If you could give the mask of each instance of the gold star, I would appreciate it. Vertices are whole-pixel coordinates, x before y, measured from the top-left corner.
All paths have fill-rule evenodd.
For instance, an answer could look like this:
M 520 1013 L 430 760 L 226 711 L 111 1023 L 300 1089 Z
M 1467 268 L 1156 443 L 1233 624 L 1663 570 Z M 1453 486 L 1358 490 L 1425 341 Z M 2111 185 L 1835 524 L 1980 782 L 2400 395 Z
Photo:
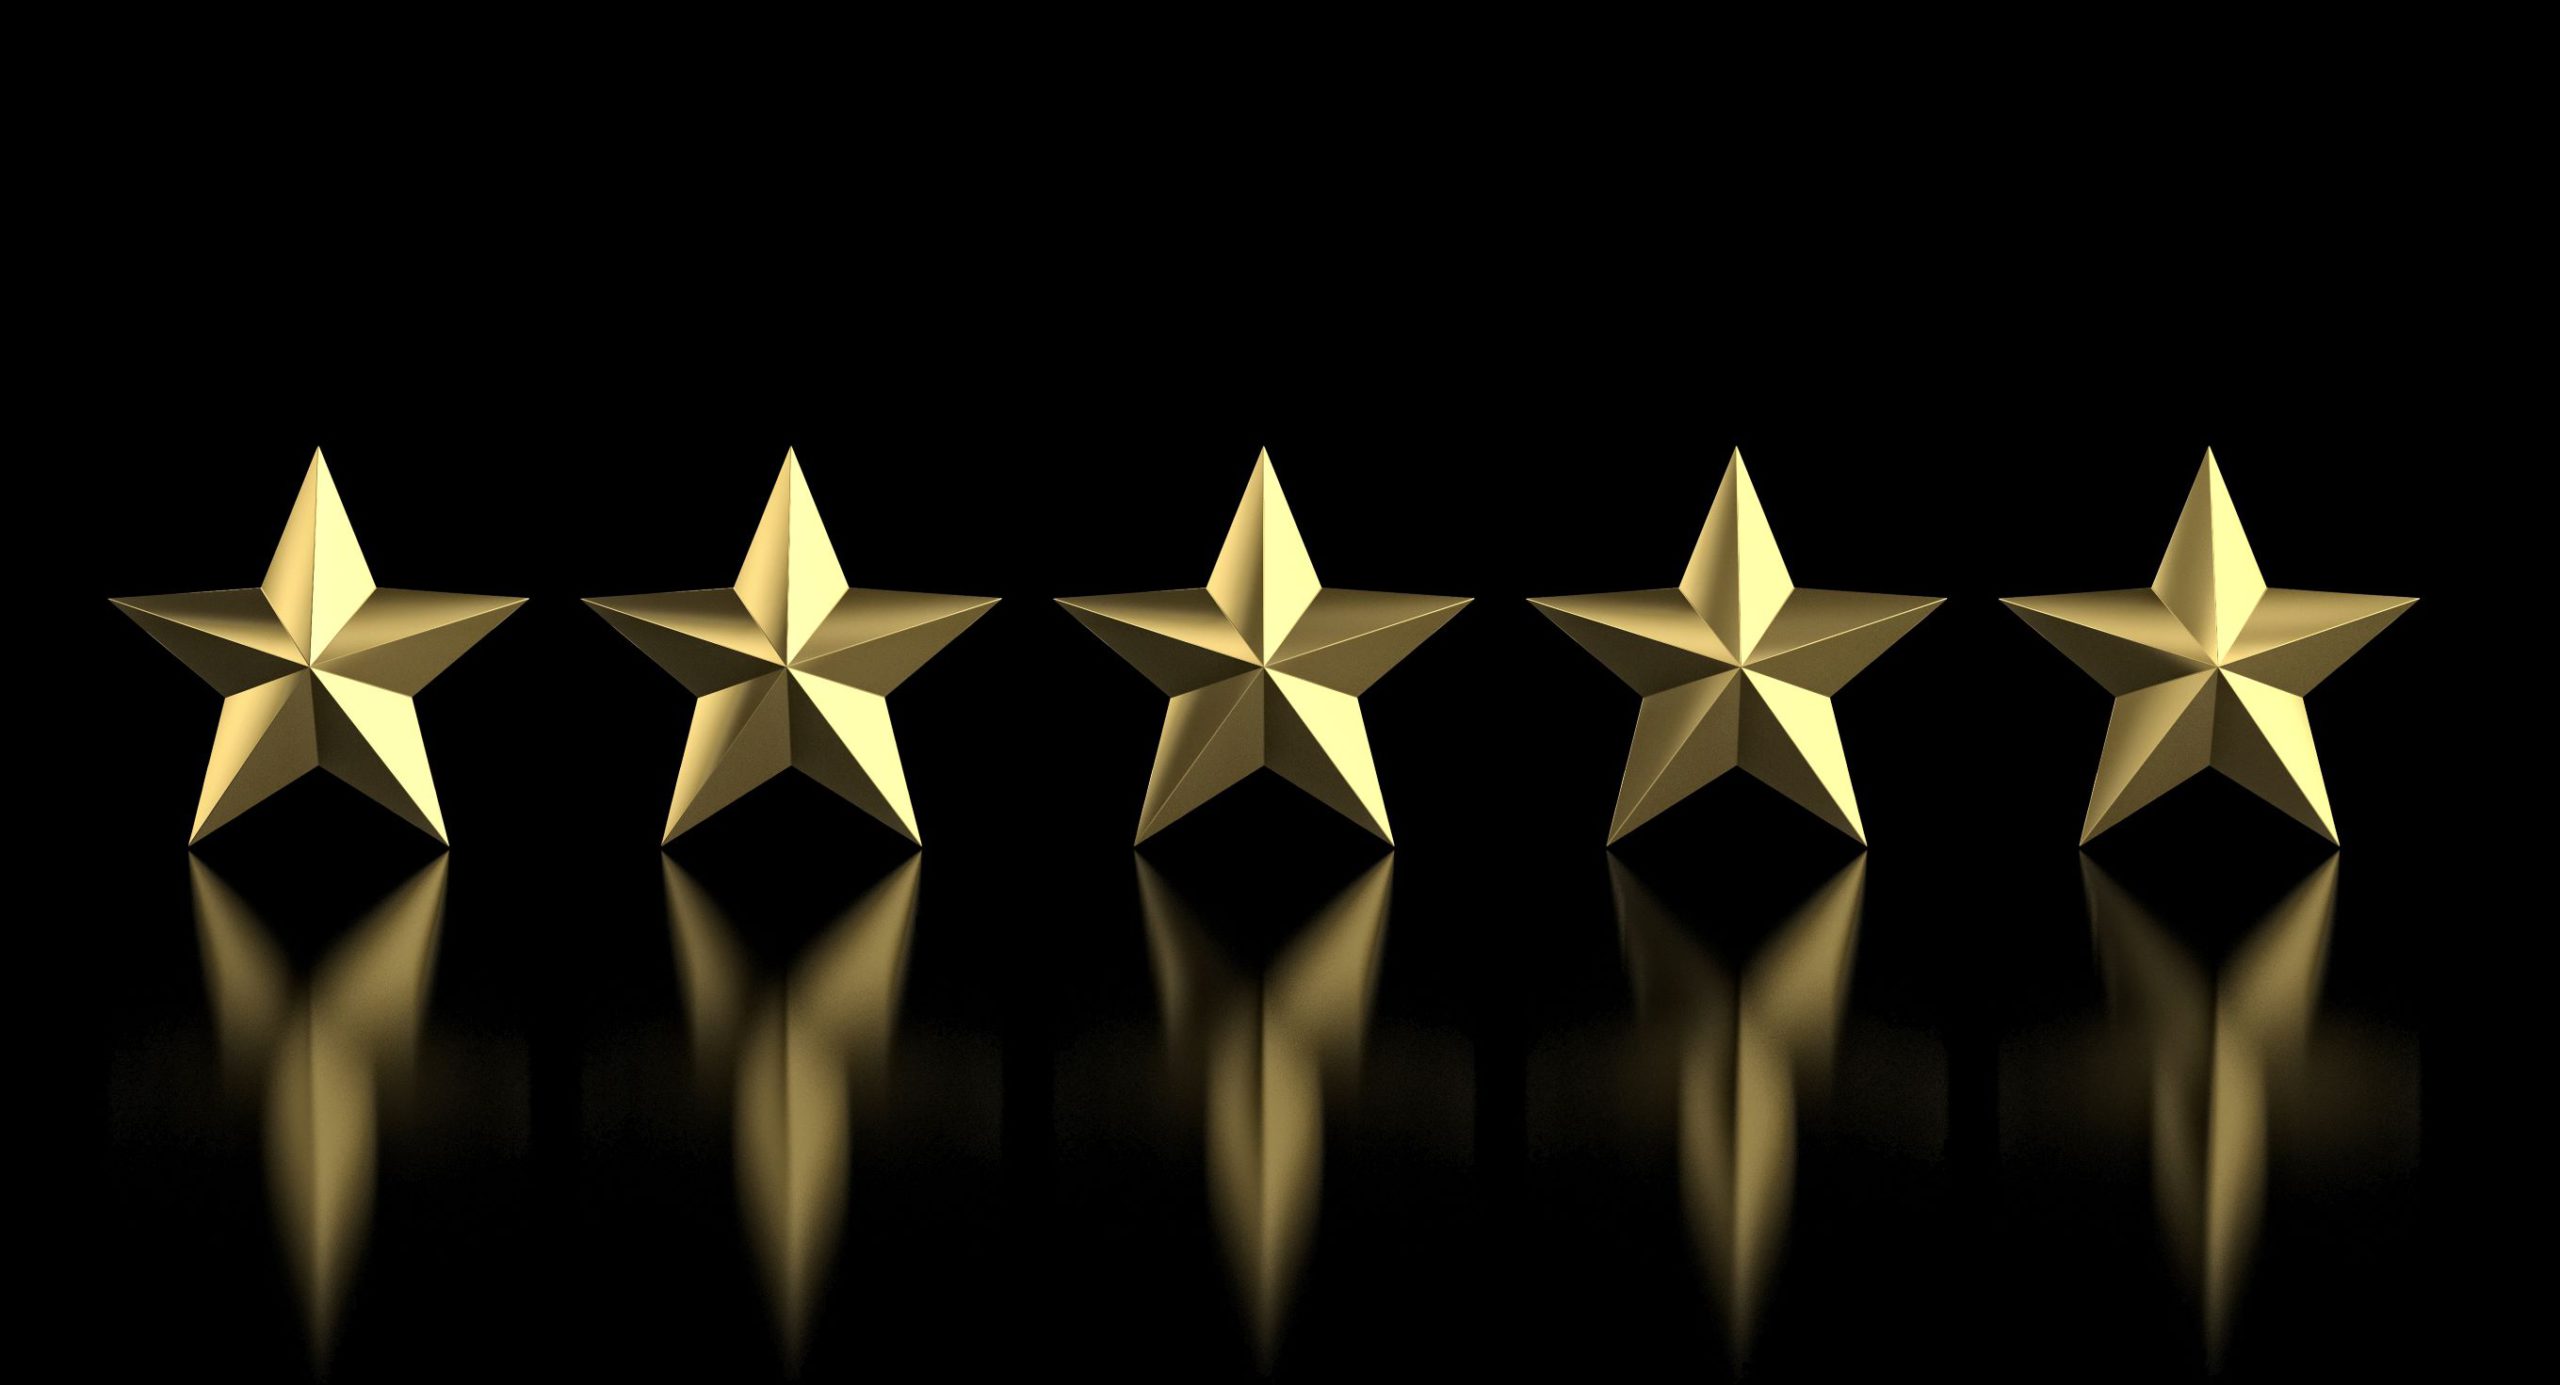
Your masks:
M 2303 696 L 2409 607 L 2416 599 L 2268 588 L 2215 461 L 2208 450 L 2151 588 L 2009 599 L 2003 601 L 2116 697 L 2081 838 L 2083 844 L 2210 765 L 2335 843 L 2338 839 Z
M 1866 842 L 1830 697 L 1944 599 L 1795 588 L 1793 584 L 1738 449 L 1734 451 L 1683 579 L 1677 588 L 1531 600 L 1558 625 L 1643 697 L 1608 842 L 1613 842 L 1737 766 L 1857 839 Z
M 1468 603 L 1469 599 L 1322 588 L 1266 451 L 1259 457 L 1206 588 L 1059 600 L 1060 604 L 1167 694 L 1170 701 L 1135 840 L 1143 841 L 1260 767 L 1272 770 L 1392 844 L 1393 840 L 1357 697 Z
M 591 600 L 587 602 L 698 698 L 661 843 L 672 840 L 786 768 L 797 768 L 919 845 L 920 838 L 885 697 L 996 603 L 998 599 L 849 588 L 793 450 L 788 453 L 734 587 Z
M 376 588 L 323 456 L 317 449 L 261 587 L 113 601 L 225 697 L 189 840 L 190 846 L 266 797 L 314 769 L 326 769 L 444 843 L 447 837 L 412 698 L 418 691 L 523 603 L 523 599 Z

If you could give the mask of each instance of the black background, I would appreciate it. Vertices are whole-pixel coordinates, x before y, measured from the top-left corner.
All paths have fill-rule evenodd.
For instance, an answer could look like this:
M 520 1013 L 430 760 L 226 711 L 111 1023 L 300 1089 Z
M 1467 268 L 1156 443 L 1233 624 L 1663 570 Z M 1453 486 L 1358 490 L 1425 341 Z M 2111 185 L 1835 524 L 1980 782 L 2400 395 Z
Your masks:
M 1521 599 L 1676 582 L 1732 446 L 1742 447 L 1799 584 L 1950 598 L 1836 699 L 1873 851 L 1832 1102 L 1804 1127 L 1791 1224 L 1746 1373 L 2172 1378 L 2204 1369 L 2200 1332 L 2152 1206 L 2146 1125 L 2079 1062 L 2112 1033 L 2074 847 L 2108 699 L 1994 598 L 2146 584 L 2209 444 L 2274 585 L 2426 597 L 2311 698 L 2345 851 L 2322 1006 L 2335 1117 L 2274 1152 L 2265 1230 L 2224 1367 L 2252 1379 L 2403 1365 L 2420 1352 L 2417 1055 L 2442 810 L 2426 716 L 2451 552 L 2380 324 L 2313 298 L 2241 323 L 2044 294 L 2033 273 L 1897 294 L 1774 288 L 1785 331 L 1753 329 L 1606 263 L 1524 294 L 1492 254 L 1410 280 L 1380 263 L 1363 293 L 1221 302 L 1197 320 L 1133 316 L 1108 282 L 1053 295 L 924 275 L 804 312 L 758 288 L 650 289 L 645 256 L 478 283 L 458 274 L 295 317 L 238 283 L 171 296 L 113 359 L 135 388 L 99 418 L 115 454 L 79 594 L 92 796 L 75 825 L 92 972 L 104 979 L 99 1337 L 111 1375 L 223 1360 L 257 1379 L 308 1371 L 251 1117 L 223 1103 L 182 849 L 216 699 L 103 599 L 257 583 L 313 446 L 324 447 L 380 583 L 534 598 L 418 699 L 454 846 L 415 1117 L 386 1137 L 377 1206 L 333 1361 L 340 1378 L 664 1370 L 692 1379 L 760 1378 L 782 1366 L 737 1211 L 726 1111 L 696 1094 L 656 857 L 689 699 L 575 598 L 718 585 L 733 578 L 786 446 L 796 447 L 853 583 L 1005 598 L 892 698 L 926 849 L 889 1113 L 857 1136 L 846 1227 L 803 1374 L 1060 1373 L 1199 1379 L 1257 1370 L 1211 1226 L 1199 1136 L 1171 1091 L 1128 847 L 1163 699 L 1049 599 L 1202 583 L 1258 448 L 1268 447 L 1327 584 L 1477 598 L 1362 700 L 1400 845 L 1367 1066 L 1351 1114 L 1328 1129 L 1321 1226 L 1276 1363 L 1280 1375 L 1735 1368 L 1682 1221 L 1666 1113 L 1619 1108 L 1613 1071 L 1633 1018 L 1601 847 L 1636 699 Z M 2209 775 L 2148 807 L 2089 853 L 2205 956 L 2219 956 L 2325 849 L 2279 812 Z M 1854 854 L 1845 838 L 1737 774 L 1634 833 L 1617 853 L 1732 956 Z M 723 812 L 674 851 L 775 961 L 901 857 L 885 829 L 806 783 L 783 780 Z M 1193 813 L 1145 853 L 1248 956 L 1378 854 L 1360 830 L 1266 776 Z M 434 852 L 398 819 L 318 777 L 247 813 L 200 849 L 307 957 Z

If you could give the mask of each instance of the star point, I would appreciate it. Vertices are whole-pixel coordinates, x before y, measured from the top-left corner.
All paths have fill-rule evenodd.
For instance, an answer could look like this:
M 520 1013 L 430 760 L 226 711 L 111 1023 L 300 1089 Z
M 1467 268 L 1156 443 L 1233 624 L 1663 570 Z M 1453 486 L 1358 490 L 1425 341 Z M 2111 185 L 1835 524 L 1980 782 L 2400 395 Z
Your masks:
M 2335 845 L 2339 837 L 2307 715 L 2304 695 L 2407 609 L 2416 599 L 2272 588 L 2267 586 L 2215 456 L 2207 450 L 2151 588 L 2003 599 L 2006 605 L 2116 697 L 2080 839 L 2085 844 L 2206 767 L 2217 769 Z
M 1260 768 L 1275 772 L 1390 844 L 1394 842 L 1357 697 L 1468 604 L 1469 599 L 1323 588 L 1266 449 L 1258 457 L 1206 587 L 1058 600 L 1071 615 L 1155 684 L 1170 700 L 1135 839 L 1141 843 Z
M 1607 840 L 1611 845 L 1726 772 L 1739 767 L 1864 845 L 1867 839 L 1830 700 L 1852 677 L 1942 603 L 1944 599 L 1796 588 L 1738 448 L 1731 455 L 1681 583 L 1677 588 L 1531 599 L 1532 604 L 1643 698 Z
M 323 454 L 316 448 L 261 587 L 110 600 L 225 697 L 188 841 L 191 847 L 265 798 L 313 770 L 327 770 L 446 845 L 448 836 L 412 700 L 431 680 L 521 606 L 524 599 L 377 588 Z
M 850 587 L 794 449 L 785 458 L 733 587 L 586 600 L 588 605 L 695 695 L 696 707 L 661 839 L 663 847 L 785 769 L 798 769 L 920 847 L 920 833 L 887 705 L 888 694 L 997 603 L 997 599 Z

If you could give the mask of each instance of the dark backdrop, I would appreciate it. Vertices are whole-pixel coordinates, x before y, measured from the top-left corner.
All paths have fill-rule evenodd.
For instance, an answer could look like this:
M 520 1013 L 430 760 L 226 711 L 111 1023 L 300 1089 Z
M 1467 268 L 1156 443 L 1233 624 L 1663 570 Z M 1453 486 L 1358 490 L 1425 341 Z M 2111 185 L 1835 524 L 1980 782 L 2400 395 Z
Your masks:
M 1280 1374 L 1732 1371 L 1736 1355 L 1682 1215 L 1667 1094 L 1647 1087 L 1602 840 L 1637 700 L 1521 599 L 1676 582 L 1732 446 L 1743 448 L 1798 583 L 1950 598 L 1836 699 L 1873 851 L 1829 1100 L 1801 1115 L 1791 1211 L 1746 1366 L 1756 1377 L 2167 1378 L 2203 1369 L 2200 1321 L 2155 1208 L 2145 1090 L 2107 1007 L 2075 846 L 2108 698 L 1994 598 L 2146 584 L 2207 444 L 2215 447 L 2272 584 L 2428 597 L 2311 697 L 2344 846 L 2310 1090 L 2277 1125 L 2260 1243 L 2225 1359 L 2235 1377 L 2405 1362 L 2417 1349 L 2419 983 L 2440 856 L 2428 710 L 2450 559 L 2429 452 L 2373 323 L 2326 301 L 2243 322 L 2170 321 L 2010 284 L 1994 311 L 1965 284 L 1843 299 L 1776 285 L 1784 333 L 1662 305 L 1600 257 L 1572 291 L 1510 295 L 1499 259 L 1413 290 L 1381 267 L 1374 292 L 1140 320 L 1105 282 L 1016 297 L 884 266 L 888 287 L 822 310 L 737 287 L 786 328 L 649 288 L 647 263 L 517 273 L 498 291 L 450 277 L 302 314 L 215 279 L 135 314 L 95 421 L 88 563 L 71 582 L 92 795 L 74 820 L 87 967 L 104 982 L 99 1337 L 113 1374 L 234 1362 L 251 1379 L 309 1369 L 252 1116 L 224 1096 L 182 848 L 216 699 L 103 598 L 257 583 L 312 447 L 324 446 L 381 583 L 533 598 L 418 699 L 455 846 L 414 1102 L 384 1133 L 375 1206 L 336 1336 L 340 1377 L 667 1371 L 688 1379 L 758 1378 L 782 1367 L 733 1182 L 727 1108 L 697 1090 L 655 846 L 689 711 L 685 693 L 576 599 L 728 583 L 787 446 L 796 447 L 853 583 L 1005 598 L 892 698 L 927 848 L 888 1097 L 857 1115 L 843 1234 L 808 1340 L 806 1376 L 892 1378 L 984 1370 L 1194 1379 L 1253 1374 L 1256 1354 L 1214 1231 L 1197 1117 L 1172 1084 L 1129 844 L 1163 699 L 1049 598 L 1202 583 L 1258 448 L 1269 447 L 1327 584 L 1477 598 L 1362 700 L 1400 846 L 1359 1091 L 1326 1127 L 1320 1222 L 1275 1361 Z M 1712 954 L 1738 958 L 1855 853 L 1808 813 L 1735 774 L 1631 836 L 1618 852 Z M 2089 853 L 2209 964 L 2324 855 L 2306 831 L 2211 777 L 2171 792 Z M 1380 849 L 1312 799 L 1266 778 L 1194 813 L 1145 849 L 1233 956 L 1256 957 Z M 761 789 L 675 848 L 771 966 L 902 856 L 888 832 L 804 782 Z M 310 779 L 253 810 L 200 849 L 305 961 L 434 852 L 420 835 L 331 781 Z

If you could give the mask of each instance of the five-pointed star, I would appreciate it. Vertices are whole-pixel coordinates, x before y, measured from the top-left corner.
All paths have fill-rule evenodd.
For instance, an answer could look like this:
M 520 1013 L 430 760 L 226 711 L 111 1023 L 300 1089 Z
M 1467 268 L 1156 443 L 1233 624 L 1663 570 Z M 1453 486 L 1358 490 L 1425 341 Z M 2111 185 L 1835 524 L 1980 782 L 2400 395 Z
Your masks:
M 2116 697 L 2081 838 L 2083 844 L 2206 767 L 2216 768 L 2336 844 L 2337 836 L 2303 696 L 2414 603 L 2415 599 L 2269 588 L 2265 583 L 2215 460 L 2208 450 L 2151 588 L 2003 600 Z
M 115 600 L 116 604 L 225 697 L 189 840 L 190 845 L 310 770 L 324 768 L 443 842 L 447 838 L 412 696 L 523 603 L 523 599 L 376 588 L 322 454 L 317 449 L 261 587 Z
M 793 451 L 786 458 L 734 587 L 588 600 L 589 604 L 698 697 L 661 844 L 667 843 L 786 768 L 796 768 L 921 845 L 885 696 L 995 604 L 997 599 L 849 588 Z
M 1677 588 L 1531 600 L 1559 626 L 1643 697 L 1608 841 L 1614 842 L 1729 770 L 1740 767 L 1861 842 L 1866 842 L 1830 697 L 1944 599 L 1797 588 L 1793 585 L 1738 448 L 1732 455 L 1684 577 Z
M 1393 840 L 1357 697 L 1468 603 L 1469 599 L 1322 588 L 1266 451 L 1260 455 L 1206 588 L 1059 600 L 1072 614 L 1165 692 L 1170 701 L 1136 836 L 1141 842 L 1259 768 L 1269 768 L 1392 844 Z

